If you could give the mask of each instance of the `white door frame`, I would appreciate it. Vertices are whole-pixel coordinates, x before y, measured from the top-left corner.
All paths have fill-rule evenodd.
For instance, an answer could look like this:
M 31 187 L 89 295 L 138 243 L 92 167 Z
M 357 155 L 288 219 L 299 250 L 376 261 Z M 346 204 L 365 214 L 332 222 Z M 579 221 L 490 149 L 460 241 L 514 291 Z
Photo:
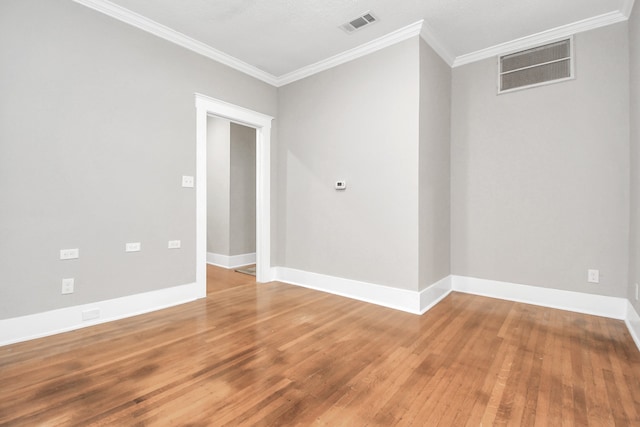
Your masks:
M 272 273 L 270 257 L 271 244 L 270 221 L 270 153 L 271 122 L 273 117 L 196 93 L 195 97 L 196 109 L 196 249 L 196 282 L 202 297 L 206 297 L 207 233 L 207 116 L 211 115 L 223 118 L 256 129 L 256 281 L 261 282 L 268 282 L 272 280 Z

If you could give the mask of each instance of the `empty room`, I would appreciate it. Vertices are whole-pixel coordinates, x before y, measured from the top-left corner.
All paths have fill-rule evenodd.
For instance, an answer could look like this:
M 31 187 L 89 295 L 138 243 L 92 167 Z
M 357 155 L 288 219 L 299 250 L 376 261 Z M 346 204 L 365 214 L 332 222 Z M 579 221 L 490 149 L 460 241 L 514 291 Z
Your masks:
M 631 0 L 524 0 L 520 2 L 420 0 L 339 0 L 322 2 L 279 0 L 1 0 L 0 17 L 0 426 L 172 425 L 481 426 L 500 425 L 640 426 L 640 8 Z

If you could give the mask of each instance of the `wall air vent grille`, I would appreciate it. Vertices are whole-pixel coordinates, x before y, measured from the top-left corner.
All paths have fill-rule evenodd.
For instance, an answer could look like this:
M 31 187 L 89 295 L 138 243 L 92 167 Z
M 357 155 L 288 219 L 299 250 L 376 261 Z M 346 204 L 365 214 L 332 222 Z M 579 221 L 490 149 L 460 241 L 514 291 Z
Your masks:
M 370 12 L 368 12 L 340 26 L 341 29 L 348 33 L 352 33 L 378 21 L 378 19 Z
M 526 88 L 568 80 L 574 78 L 574 67 L 573 42 L 572 38 L 559 41 L 499 57 L 499 93 L 503 93 Z

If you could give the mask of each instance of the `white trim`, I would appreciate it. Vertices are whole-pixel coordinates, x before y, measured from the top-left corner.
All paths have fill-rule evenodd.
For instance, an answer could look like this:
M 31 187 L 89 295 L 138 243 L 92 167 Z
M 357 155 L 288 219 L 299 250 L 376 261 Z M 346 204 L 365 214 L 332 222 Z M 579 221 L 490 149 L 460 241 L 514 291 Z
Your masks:
M 216 61 L 276 87 L 282 86 L 363 56 L 405 40 L 419 34 L 422 27 L 422 20 L 390 33 L 372 41 L 313 64 L 278 77 L 273 75 L 190 37 L 123 7 L 106 0 L 73 0 L 78 3 L 147 32 Z
M 440 40 L 435 34 L 431 28 L 425 23 L 424 23 L 421 30 L 420 35 L 423 40 L 447 63 L 450 67 L 454 65 L 455 56 L 448 49 Z
M 414 314 L 422 314 L 434 306 L 451 292 L 451 283 L 448 276 L 419 292 L 365 282 L 282 267 L 275 267 L 274 272 L 274 280 L 311 289 L 329 293 Z
M 0 320 L 0 346 L 56 334 L 154 311 L 193 301 L 204 296 L 195 282 L 183 285 L 107 300 L 49 311 L 18 317 Z M 99 309 L 99 318 L 89 321 L 82 321 L 82 313 L 86 311 Z
M 452 289 L 455 291 L 541 306 L 593 315 L 625 320 L 627 299 L 621 298 L 576 292 L 533 286 L 461 276 L 452 276 Z
M 633 306 L 630 301 L 627 300 L 627 310 L 626 315 L 625 322 L 630 334 L 636 345 L 640 351 L 640 317 Z
M 397 30 L 364 44 L 323 60 L 283 75 L 278 77 L 276 86 L 282 86 L 310 76 L 345 63 L 372 53 L 403 41 L 420 34 L 423 24 L 423 19 L 417 22 Z
M 452 285 L 451 276 L 448 276 L 431 285 L 419 292 L 420 315 L 425 313 L 436 305 L 452 292 Z
M 206 247 L 207 199 L 206 181 L 207 169 L 207 116 L 212 115 L 228 119 L 232 121 L 252 127 L 256 129 L 256 162 L 257 166 L 256 175 L 256 281 L 261 282 L 268 282 L 272 280 L 272 274 L 270 253 L 271 249 L 270 206 L 271 199 L 270 188 L 270 150 L 271 121 L 274 119 L 270 116 L 199 94 L 195 94 L 196 114 L 196 219 L 196 282 L 206 291 L 206 273 L 207 251 Z
M 76 2 L 97 11 L 147 32 L 223 64 L 272 85 L 277 85 L 277 78 L 270 74 L 234 57 L 152 20 L 130 10 L 113 3 L 107 0 L 73 0 Z
M 517 39 L 456 57 L 452 66 L 456 67 L 492 57 L 514 51 L 523 50 L 537 45 L 544 44 L 578 33 L 587 31 L 624 21 L 629 18 L 619 11 L 615 11 L 552 29 L 528 36 Z
M 577 33 L 587 31 L 627 20 L 632 10 L 635 0 L 625 0 L 621 10 L 608 13 L 552 29 L 466 54 L 455 57 L 422 20 L 367 43 L 307 66 L 280 76 L 276 76 L 152 20 L 107 0 L 72 0 L 78 3 L 204 56 L 276 87 L 282 86 L 369 54 L 402 41 L 419 34 L 442 58 L 450 67 L 456 67 L 505 53 L 505 52 L 523 49 Z
M 209 264 L 225 268 L 230 269 L 236 268 L 256 263 L 256 253 L 250 253 L 231 256 L 220 254 L 208 252 L 207 255 L 207 264 Z
M 317 290 L 374 304 L 415 314 L 420 314 L 418 292 L 396 288 L 359 281 L 283 267 L 276 267 L 274 280 L 311 289 Z

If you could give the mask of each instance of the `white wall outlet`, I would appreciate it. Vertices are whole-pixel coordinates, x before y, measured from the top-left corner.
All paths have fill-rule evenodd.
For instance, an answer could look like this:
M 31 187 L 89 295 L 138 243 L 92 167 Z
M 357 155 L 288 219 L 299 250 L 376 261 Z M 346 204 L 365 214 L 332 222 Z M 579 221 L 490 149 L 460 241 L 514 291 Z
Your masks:
M 347 185 L 346 181 L 342 180 L 335 182 L 335 189 L 338 190 L 346 190 L 347 186 Z
M 100 309 L 96 308 L 92 309 L 88 310 L 82 311 L 82 320 L 85 321 L 96 319 L 100 317 Z
M 60 259 L 63 260 L 75 259 L 79 258 L 79 251 L 78 247 L 73 249 L 64 249 L 60 250 Z
M 588 272 L 588 278 L 587 278 L 589 283 L 599 283 L 599 270 L 593 269 L 589 269 Z
M 179 240 L 171 240 L 169 241 L 168 242 L 168 249 L 177 249 L 181 248 L 181 241 Z
M 638 301 L 639 299 L 639 286 L 637 282 L 635 285 L 635 300 Z
M 191 188 L 193 188 L 195 184 L 194 177 L 192 176 L 182 176 L 182 187 Z
M 64 294 L 70 294 L 74 292 L 74 278 L 63 278 L 62 281 L 61 293 Z
M 125 247 L 125 251 L 128 252 L 137 252 L 141 250 L 141 243 L 139 242 L 129 242 L 131 243 L 126 243 Z

